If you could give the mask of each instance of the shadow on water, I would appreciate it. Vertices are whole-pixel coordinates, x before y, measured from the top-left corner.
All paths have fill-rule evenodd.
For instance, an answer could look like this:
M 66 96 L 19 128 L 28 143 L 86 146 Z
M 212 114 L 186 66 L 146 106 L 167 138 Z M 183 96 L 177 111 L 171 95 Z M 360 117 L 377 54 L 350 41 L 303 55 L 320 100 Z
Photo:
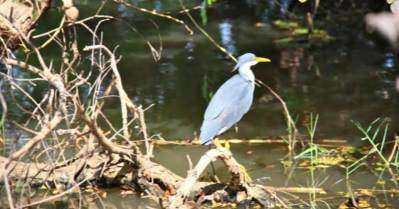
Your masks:
M 320 115 L 316 138 L 338 138 L 348 140 L 350 144 L 359 145 L 361 135 L 351 121 L 358 121 L 366 125 L 378 117 L 389 119 L 393 122 L 390 129 L 393 134 L 398 132 L 398 96 L 395 90 L 395 76 L 397 72 L 397 61 L 394 54 L 387 46 L 375 41 L 364 33 L 361 13 L 349 20 L 345 16 L 329 20 L 327 11 L 320 11 L 324 22 L 315 23 L 332 33 L 336 40 L 326 44 L 309 48 L 277 47 L 274 41 L 284 36 L 282 32 L 271 26 L 273 20 L 293 15 L 286 9 L 292 7 L 292 0 L 285 1 L 267 1 L 263 4 L 258 1 L 224 1 L 208 10 L 208 24 L 203 28 L 230 52 L 236 56 L 249 51 L 272 59 L 272 63 L 264 65 L 260 64 L 254 67 L 255 76 L 276 90 L 286 102 L 302 130 L 309 121 L 309 113 L 316 113 Z M 203 114 L 210 96 L 223 82 L 231 76 L 234 63 L 221 53 L 199 32 L 189 35 L 182 26 L 165 20 L 144 15 L 123 6 L 107 5 L 103 11 L 125 20 L 123 21 L 111 21 L 103 25 L 104 39 L 109 47 L 120 45 L 117 52 L 123 57 L 119 64 L 125 87 L 134 102 L 145 107 L 153 105 L 145 114 L 150 134 L 159 134 L 166 139 L 180 139 L 193 138 L 201 123 Z M 233 150 L 238 159 L 247 167 L 254 178 L 266 177 L 265 184 L 273 186 L 309 186 L 308 170 L 298 169 L 292 178 L 287 179 L 287 172 L 281 164 L 287 152 L 284 146 L 270 145 L 259 145 L 237 146 L 233 145 Z M 255 94 L 254 104 L 248 114 L 240 121 L 238 131 L 230 130 L 224 137 L 244 138 L 273 137 L 286 135 L 286 123 L 283 116 L 281 106 L 265 88 L 257 87 Z M 185 155 L 189 154 L 195 162 L 207 148 L 193 147 L 165 146 L 156 148 L 156 159 L 179 174 L 184 176 L 188 168 Z M 333 167 L 322 171 L 317 175 L 330 177 L 321 185 L 331 192 L 346 191 L 345 183 L 338 183 L 345 175 L 344 169 Z M 185 18 L 184 14 L 178 14 L 180 7 L 177 1 L 161 1 L 131 1 L 141 6 L 162 11 L 168 11 L 180 18 Z M 109 191 L 109 196 L 103 201 L 112 208 L 127 208 L 137 204 L 145 205 L 147 201 L 130 198 L 121 198 L 117 191 Z M 134 27 L 149 41 L 156 47 L 162 46 L 162 59 L 156 63 L 141 36 L 127 28 L 127 23 Z M 369 185 L 377 180 L 375 176 L 361 171 L 356 175 L 357 185 Z M 118 99 L 106 107 L 117 127 L 120 119 Z M 93 1 L 79 1 L 83 13 L 92 14 L 95 8 L 88 9 Z M 82 43 L 91 39 L 88 33 L 79 37 Z M 50 11 L 43 22 L 55 17 Z M 219 165 L 216 170 L 223 175 L 223 166 Z M 88 203 L 87 208 L 99 207 Z M 188 6 L 196 5 L 194 0 Z M 56 58 L 50 52 L 48 57 Z M 196 17 L 198 12 L 194 11 Z

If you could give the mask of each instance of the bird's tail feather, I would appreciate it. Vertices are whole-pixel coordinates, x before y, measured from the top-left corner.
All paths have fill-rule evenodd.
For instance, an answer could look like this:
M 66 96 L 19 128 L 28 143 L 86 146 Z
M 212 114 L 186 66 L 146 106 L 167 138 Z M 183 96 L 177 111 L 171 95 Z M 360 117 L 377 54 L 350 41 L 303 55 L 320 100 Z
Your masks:
M 210 144 L 212 140 L 210 139 L 205 141 L 201 139 L 201 145 L 209 145 Z
M 216 123 L 217 121 L 212 120 L 210 121 L 204 121 L 204 122 L 201 127 L 200 132 L 200 138 L 201 144 L 205 145 L 209 145 L 214 137 L 217 135 L 218 135 L 219 129 L 220 131 L 218 124 Z
M 202 131 L 201 130 L 200 139 L 201 145 L 209 145 L 211 143 L 213 136 L 210 134 L 208 133 L 210 132 Z

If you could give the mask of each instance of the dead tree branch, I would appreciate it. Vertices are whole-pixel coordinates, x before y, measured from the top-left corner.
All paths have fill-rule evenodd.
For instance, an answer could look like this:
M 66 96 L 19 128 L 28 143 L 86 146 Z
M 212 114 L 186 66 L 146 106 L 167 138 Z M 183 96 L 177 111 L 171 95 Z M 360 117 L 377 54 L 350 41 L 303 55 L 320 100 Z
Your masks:
M 203 155 L 193 169 L 189 171 L 187 177 L 177 190 L 176 194 L 170 197 L 170 204 L 167 208 L 190 208 L 185 204 L 189 201 L 186 201 L 195 186 L 195 184 L 208 165 L 213 161 L 214 161 L 218 158 L 222 160 L 226 166 L 227 170 L 231 173 L 232 176 L 230 184 L 225 186 L 230 187 L 234 190 L 239 191 L 246 191 L 247 195 L 246 199 L 250 200 L 254 199 L 264 207 L 267 207 L 269 203 L 268 204 L 267 197 L 269 196 L 265 190 L 255 185 L 252 185 L 246 177 L 246 175 L 243 171 L 242 167 L 233 157 L 231 152 L 223 148 L 217 148 L 210 150 Z M 241 202 L 245 199 L 240 199 L 236 198 L 236 202 Z

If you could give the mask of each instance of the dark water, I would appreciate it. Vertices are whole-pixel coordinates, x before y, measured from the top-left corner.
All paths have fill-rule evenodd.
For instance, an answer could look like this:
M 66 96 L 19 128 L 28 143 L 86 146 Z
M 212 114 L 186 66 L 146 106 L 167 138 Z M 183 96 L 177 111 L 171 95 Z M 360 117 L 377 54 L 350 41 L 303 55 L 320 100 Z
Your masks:
M 320 11 L 320 20 L 316 17 L 315 25 L 328 31 L 335 37 L 335 41 L 314 46 L 310 48 L 279 48 L 274 41 L 287 35 L 270 25 L 273 20 L 293 15 L 284 9 L 292 1 L 264 1 L 221 1 L 208 11 L 208 24 L 203 28 L 230 52 L 236 56 L 248 52 L 271 58 L 272 62 L 253 67 L 256 77 L 276 90 L 287 104 L 302 131 L 308 122 L 310 113 L 317 113 L 320 117 L 315 138 L 338 138 L 347 140 L 352 144 L 360 144 L 361 135 L 351 121 L 358 121 L 365 125 L 377 118 L 386 118 L 392 121 L 389 132 L 397 133 L 399 113 L 397 109 L 398 95 L 395 89 L 395 79 L 397 72 L 397 57 L 387 45 L 376 37 L 365 33 L 362 19 L 364 11 L 353 10 L 353 14 L 350 19 L 343 12 L 330 17 L 328 12 Z M 145 113 L 150 135 L 160 134 L 164 139 L 179 139 L 192 138 L 199 129 L 210 92 L 214 92 L 228 78 L 233 75 L 232 70 L 234 63 L 212 45 L 208 39 L 189 24 L 195 31 L 194 35 L 189 35 L 182 25 L 163 19 L 139 13 L 135 10 L 109 3 L 102 12 L 124 19 L 121 21 L 110 21 L 101 27 L 104 34 L 104 42 L 110 47 L 119 46 L 117 53 L 121 55 L 122 59 L 118 66 L 126 89 L 134 102 L 145 107 L 154 105 Z M 287 152 L 285 146 L 269 145 L 233 145 L 233 151 L 240 162 L 247 166 L 253 178 L 269 177 L 263 183 L 274 186 L 309 186 L 309 170 L 295 170 L 293 178 L 288 178 L 286 172 L 280 162 Z M 259 138 L 276 137 L 286 134 L 286 124 L 280 103 L 263 87 L 257 87 L 254 102 L 250 111 L 240 122 L 238 132 L 230 131 L 224 137 L 245 138 Z M 174 162 L 184 162 L 188 153 L 195 162 L 207 148 L 197 147 L 166 146 L 157 148 L 156 159 L 179 174 L 185 175 L 188 165 Z M 338 181 L 344 177 L 345 171 L 337 166 L 318 172 L 316 176 L 320 179 L 329 178 L 320 186 L 331 192 L 346 191 L 345 183 Z M 178 1 L 161 1 L 131 1 L 143 7 L 171 13 L 189 23 L 184 14 L 179 14 L 180 6 Z M 128 208 L 135 204 L 147 204 L 135 198 L 120 198 L 117 192 L 111 191 L 105 203 L 117 208 Z M 378 179 L 375 175 L 362 171 L 354 176 L 359 188 L 372 187 Z M 120 113 L 118 102 L 107 105 L 108 113 L 112 115 L 115 125 L 119 123 Z M 162 58 L 158 61 L 154 60 L 145 41 L 149 41 L 156 47 L 162 46 Z M 92 14 L 96 8 L 92 1 L 78 1 L 84 15 Z M 53 18 L 57 18 L 56 12 L 52 11 L 42 20 L 50 23 L 40 29 L 52 28 Z M 88 33 L 81 31 L 79 38 L 82 44 L 91 39 Z M 219 165 L 216 170 L 223 176 L 223 167 Z M 196 0 L 186 4 L 187 7 L 197 5 Z M 388 203 L 395 204 L 394 198 L 387 198 Z M 191 13 L 201 22 L 197 11 Z M 141 35 L 131 30 L 128 25 L 137 29 Z M 257 23 L 263 23 L 263 27 L 257 27 Z M 47 56 L 57 58 L 50 52 Z M 88 204 L 90 208 L 99 206 Z
M 285 101 L 293 116 L 298 119 L 298 127 L 302 128 L 308 121 L 309 113 L 315 113 L 320 115 L 317 132 L 321 137 L 336 138 L 343 138 L 353 142 L 357 140 L 358 133 L 351 121 L 358 121 L 366 125 L 378 117 L 396 121 L 399 115 L 395 108 L 398 99 L 395 89 L 395 80 L 397 64 L 396 56 L 387 44 L 365 32 L 363 20 L 363 16 L 368 10 L 359 5 L 359 9 L 352 9 L 351 19 L 343 8 L 341 12 L 335 8 L 331 8 L 336 14 L 320 9 L 315 21 L 316 27 L 328 31 L 336 40 L 328 43 L 317 44 L 310 48 L 284 48 L 276 46 L 275 41 L 281 38 L 287 37 L 287 32 L 281 31 L 271 25 L 273 20 L 294 16 L 299 22 L 303 22 L 302 12 L 291 13 L 285 10 L 286 5 L 293 5 L 292 1 L 287 0 L 280 3 L 274 1 L 263 3 L 255 1 L 223 1 L 208 9 L 208 23 L 204 28 L 211 36 L 236 57 L 247 52 L 271 58 L 272 62 L 253 67 L 256 77 L 273 88 Z M 121 19 L 103 23 L 99 30 L 103 34 L 105 44 L 111 48 L 118 47 L 117 52 L 122 58 L 118 66 L 128 93 L 133 101 L 145 107 L 152 106 L 145 114 L 151 134 L 160 134 L 166 139 L 192 138 L 201 125 L 203 113 L 209 99 L 209 94 L 215 92 L 220 85 L 235 73 L 231 72 L 234 62 L 221 52 L 203 35 L 194 27 L 184 14 L 178 13 L 181 9 L 179 1 L 131 1 L 142 7 L 166 12 L 185 21 L 196 32 L 191 36 L 181 25 L 171 21 L 140 13 L 124 6 L 108 3 L 101 12 Z M 249 138 L 286 135 L 286 125 L 279 102 L 263 87 L 257 87 L 252 108 L 240 122 L 238 132 L 230 131 L 225 137 Z M 39 32 L 57 26 L 58 13 L 54 10 L 46 15 L 43 21 L 49 24 L 39 25 Z M 92 15 L 98 6 L 87 0 L 79 2 L 84 17 Z M 91 44 L 91 35 L 83 29 L 78 29 L 81 47 Z M 161 60 L 155 61 L 145 41 L 149 41 L 157 50 L 161 46 Z M 116 126 L 119 122 L 118 99 L 108 107 L 109 112 L 114 115 Z M 51 52 L 51 46 L 46 57 L 57 63 L 59 55 Z M 201 25 L 199 10 L 193 10 L 193 14 Z M 394 122 L 390 130 L 394 133 L 399 130 Z M 199 4 L 194 1 L 185 4 L 189 8 Z M 95 27 L 97 21 L 90 21 L 87 25 Z M 83 57 L 82 63 L 87 62 L 88 57 Z M 256 27 L 260 22 L 263 27 Z
M 362 20 L 358 22 L 350 29 L 346 28 L 336 31 L 335 25 L 330 25 L 337 40 L 331 43 L 309 49 L 293 48 L 277 48 L 273 41 L 284 36 L 279 31 L 269 25 L 272 19 L 268 16 L 266 8 L 258 12 L 259 5 L 226 3 L 209 11 L 209 22 L 204 28 L 229 51 L 237 56 L 246 52 L 250 52 L 273 59 L 271 64 L 260 64 L 254 67 L 255 76 L 276 90 L 286 102 L 294 117 L 298 117 L 298 126 L 302 127 L 307 120 L 308 115 L 312 112 L 320 115 L 318 134 L 328 138 L 338 137 L 355 141 L 357 132 L 350 120 L 358 121 L 367 124 L 378 117 L 387 117 L 395 121 L 399 114 L 395 109 L 397 97 L 394 87 L 394 80 L 396 64 L 395 56 L 389 48 L 376 43 L 364 33 Z M 204 91 L 213 92 L 227 79 L 232 75 L 231 70 L 234 63 L 218 50 L 198 31 L 192 36 L 188 35 L 181 25 L 157 19 L 159 29 L 154 28 L 147 18 L 135 18 L 136 12 L 128 10 L 120 14 L 139 30 L 155 46 L 159 46 L 158 35 L 162 38 L 162 58 L 159 62 L 154 61 L 143 41 L 133 33 L 127 30 L 123 23 L 111 23 L 103 27 L 104 35 L 110 46 L 119 45 L 119 51 L 123 57 L 119 67 L 129 94 L 136 103 L 145 106 L 155 105 L 146 114 L 150 132 L 154 134 L 160 133 L 166 139 L 192 138 L 194 132 L 198 131 L 207 102 Z M 249 113 L 240 121 L 238 134 L 231 130 L 226 136 L 246 138 L 285 135 L 286 126 L 280 105 L 265 88 L 257 88 L 254 103 Z M 175 3 L 158 3 L 167 11 L 170 4 L 176 6 Z M 255 27 L 256 22 L 266 22 L 266 27 Z M 324 29 L 329 30 L 327 21 Z M 106 31 L 118 31 L 110 33 Z

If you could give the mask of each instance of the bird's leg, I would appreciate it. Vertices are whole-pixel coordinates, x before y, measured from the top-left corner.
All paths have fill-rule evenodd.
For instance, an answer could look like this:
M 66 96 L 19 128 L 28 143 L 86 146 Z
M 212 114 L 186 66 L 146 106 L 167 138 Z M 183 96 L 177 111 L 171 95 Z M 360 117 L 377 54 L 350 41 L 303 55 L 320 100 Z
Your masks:
M 240 170 L 240 171 L 244 176 L 244 181 L 247 182 L 251 182 L 252 180 L 246 169 L 243 165 L 239 164 Z
M 219 140 L 219 138 L 214 138 L 213 143 L 217 148 L 223 148 L 229 150 L 230 150 L 230 142 L 229 144 L 228 140 Z M 223 145 L 224 143 L 224 147 Z

